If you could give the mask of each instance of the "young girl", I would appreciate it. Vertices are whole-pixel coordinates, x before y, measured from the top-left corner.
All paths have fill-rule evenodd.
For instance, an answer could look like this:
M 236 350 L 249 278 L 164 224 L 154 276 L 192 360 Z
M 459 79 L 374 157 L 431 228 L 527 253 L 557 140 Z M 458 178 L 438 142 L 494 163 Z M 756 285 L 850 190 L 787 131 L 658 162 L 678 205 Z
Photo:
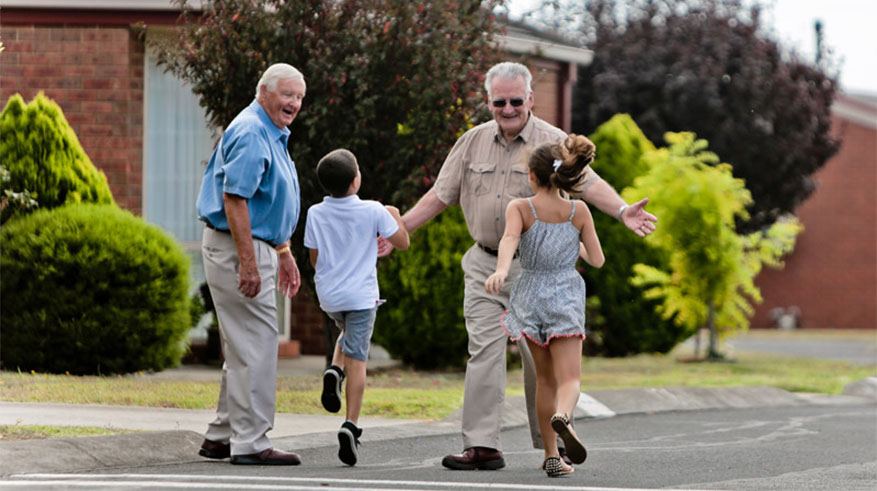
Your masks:
M 502 327 L 513 341 L 525 336 L 535 363 L 537 376 L 536 407 L 545 451 L 543 468 L 551 478 L 571 473 L 575 470 L 560 458 L 556 438 L 558 434 L 563 441 L 567 454 L 574 463 L 582 463 L 587 458 L 586 450 L 569 423 L 580 394 L 581 358 L 585 319 L 585 283 L 574 267 L 579 255 L 592 267 L 602 267 L 604 257 L 589 210 L 583 201 L 566 199 L 560 192 L 576 193 L 594 156 L 595 145 L 585 137 L 571 134 L 564 142 L 543 145 L 535 149 L 529 159 L 529 180 L 536 196 L 510 201 L 506 213 L 506 227 L 500 243 L 496 271 L 485 282 L 486 291 L 492 295 L 502 290 L 515 252 L 520 247 L 522 273 L 512 286 L 509 310 L 503 315 Z

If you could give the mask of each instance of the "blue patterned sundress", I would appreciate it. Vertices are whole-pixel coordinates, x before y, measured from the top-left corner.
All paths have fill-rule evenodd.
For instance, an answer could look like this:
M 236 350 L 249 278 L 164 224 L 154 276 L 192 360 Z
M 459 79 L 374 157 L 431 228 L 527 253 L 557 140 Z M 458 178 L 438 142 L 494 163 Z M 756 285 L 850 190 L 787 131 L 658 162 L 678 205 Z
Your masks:
M 501 326 L 508 336 L 516 342 L 523 336 L 545 348 L 554 337 L 585 337 L 585 282 L 575 267 L 579 254 L 580 232 L 572 223 L 575 212 L 575 201 L 568 221 L 559 223 L 548 223 L 539 220 L 533 202 L 528 198 L 528 202 L 535 218 L 534 224 L 521 235 L 519 246 L 522 270 L 520 275 L 515 281 L 510 294 L 510 307 L 503 315 Z

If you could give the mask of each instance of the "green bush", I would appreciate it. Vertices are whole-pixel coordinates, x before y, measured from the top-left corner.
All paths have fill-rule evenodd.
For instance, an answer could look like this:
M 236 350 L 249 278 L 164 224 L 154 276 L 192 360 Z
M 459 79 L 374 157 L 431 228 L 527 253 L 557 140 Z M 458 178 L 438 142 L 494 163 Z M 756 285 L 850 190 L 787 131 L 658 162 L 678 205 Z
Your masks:
M 51 210 L 42 210 L 10 221 L 0 229 L 0 295 L 2 299 L 2 341 L 0 355 L 4 368 L 58 373 L 91 374 L 125 373 L 143 370 L 158 370 L 178 364 L 186 348 L 186 336 L 190 327 L 188 288 L 188 258 L 173 239 L 156 227 L 113 205 L 75 204 Z
M 388 302 L 379 309 L 374 334 L 375 341 L 387 349 L 395 358 L 420 369 L 431 369 L 447 367 L 464 367 L 468 354 L 468 339 L 463 312 L 464 279 L 461 264 L 462 257 L 472 242 L 460 208 L 455 206 L 449 208 L 413 233 L 410 250 L 394 252 L 390 258 L 379 265 L 379 280 L 382 295 Z
M 623 356 L 636 353 L 667 352 L 679 342 L 685 331 L 670 320 L 665 320 L 655 311 L 660 302 L 643 298 L 644 289 L 630 284 L 634 264 L 643 263 L 662 267 L 666 262 L 661 251 L 648 245 L 647 241 L 635 235 L 613 217 L 603 213 L 593 213 L 596 229 L 607 259 L 601 269 L 586 268 L 584 274 L 589 298 L 587 317 L 588 336 L 585 345 L 586 353 L 610 356 Z M 634 178 L 649 171 L 640 156 L 655 149 L 628 115 L 616 115 L 598 128 L 591 138 L 597 148 L 596 159 L 592 166 L 604 179 L 619 191 L 633 184 Z
M 40 93 L 27 105 L 19 94 L 13 95 L 0 115 L 0 154 L 9 173 L 8 185 L 11 189 L 28 191 L 38 200 L 40 208 L 55 208 L 69 203 L 88 202 L 107 204 L 114 203 L 105 175 L 94 166 L 80 144 L 76 135 L 67 122 L 59 106 Z M 0 222 L 5 223 L 11 216 L 15 208 L 4 208 L 0 217 Z

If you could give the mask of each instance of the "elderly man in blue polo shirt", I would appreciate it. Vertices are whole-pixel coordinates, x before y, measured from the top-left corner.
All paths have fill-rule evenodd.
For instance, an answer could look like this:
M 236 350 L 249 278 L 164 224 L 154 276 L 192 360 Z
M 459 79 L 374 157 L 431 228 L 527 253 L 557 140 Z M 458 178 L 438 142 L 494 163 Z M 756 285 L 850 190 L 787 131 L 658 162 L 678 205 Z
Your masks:
M 298 113 L 307 89 L 303 75 L 291 65 L 279 63 L 269 67 L 258 81 L 255 100 L 237 115 L 226 129 L 207 166 L 197 204 L 199 217 L 206 225 L 201 242 L 206 279 L 215 304 L 225 356 L 216 419 L 209 424 L 199 455 L 220 460 L 231 456 L 231 464 L 298 465 L 301 461 L 297 454 L 275 450 L 266 434 L 274 426 L 277 360 L 277 341 L 275 287 L 288 297 L 295 296 L 300 286 L 300 274 L 290 249 L 290 240 L 300 214 L 300 188 L 295 166 L 287 150 L 290 125 Z

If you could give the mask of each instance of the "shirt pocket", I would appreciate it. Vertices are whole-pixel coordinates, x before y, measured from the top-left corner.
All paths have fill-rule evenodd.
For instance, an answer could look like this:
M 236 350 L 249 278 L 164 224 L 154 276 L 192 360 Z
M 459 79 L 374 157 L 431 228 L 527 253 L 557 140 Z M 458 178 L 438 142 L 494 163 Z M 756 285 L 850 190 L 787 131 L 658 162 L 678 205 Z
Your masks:
M 520 198 L 533 196 L 534 192 L 530 185 L 528 169 L 526 166 L 512 166 L 509 184 L 507 192 L 511 198 Z
M 489 192 L 496 174 L 496 164 L 491 162 L 476 162 L 471 164 L 470 163 L 467 183 L 470 191 L 475 195 L 482 195 Z

